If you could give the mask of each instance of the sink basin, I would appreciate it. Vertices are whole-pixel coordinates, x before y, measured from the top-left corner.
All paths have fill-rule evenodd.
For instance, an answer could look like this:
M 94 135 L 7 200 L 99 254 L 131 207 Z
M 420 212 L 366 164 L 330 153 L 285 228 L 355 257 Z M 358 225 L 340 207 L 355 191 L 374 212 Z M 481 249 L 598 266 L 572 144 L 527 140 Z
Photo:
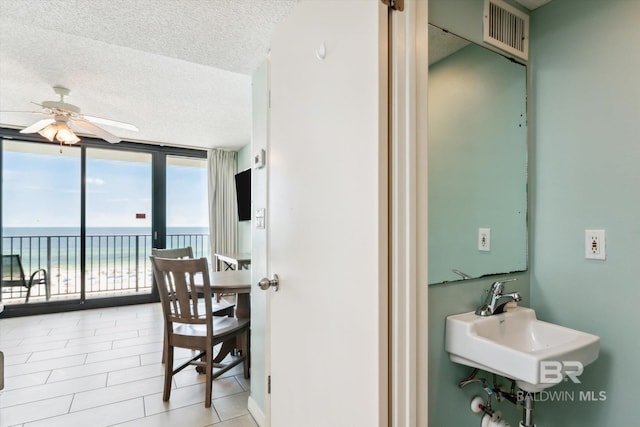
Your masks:
M 582 368 L 598 359 L 600 338 L 594 335 L 538 320 L 533 309 L 516 306 L 507 306 L 505 313 L 489 316 L 479 316 L 472 312 L 448 316 L 446 320 L 446 348 L 453 362 L 480 369 L 515 380 L 520 389 L 530 392 L 537 392 L 561 382 L 566 377 L 578 382 Z

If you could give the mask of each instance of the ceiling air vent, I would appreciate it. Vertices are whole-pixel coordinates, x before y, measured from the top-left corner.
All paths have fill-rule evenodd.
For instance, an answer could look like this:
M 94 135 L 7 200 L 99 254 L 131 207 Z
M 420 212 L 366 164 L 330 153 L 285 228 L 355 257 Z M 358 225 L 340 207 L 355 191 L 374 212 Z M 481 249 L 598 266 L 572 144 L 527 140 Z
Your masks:
M 529 29 L 529 16 L 501 0 L 485 0 L 484 21 L 484 35 L 483 40 L 488 43 L 520 58 L 526 60 L 528 59 Z

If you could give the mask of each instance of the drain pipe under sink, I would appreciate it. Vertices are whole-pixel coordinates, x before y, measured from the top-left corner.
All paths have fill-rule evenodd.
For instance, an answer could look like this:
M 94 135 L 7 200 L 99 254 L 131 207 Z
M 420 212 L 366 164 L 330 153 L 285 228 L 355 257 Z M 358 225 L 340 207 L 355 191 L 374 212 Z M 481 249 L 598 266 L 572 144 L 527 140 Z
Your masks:
M 518 424 L 522 427 L 535 427 L 535 424 L 533 422 L 533 410 L 534 402 L 532 394 L 530 392 L 526 392 L 523 404 L 523 421 Z

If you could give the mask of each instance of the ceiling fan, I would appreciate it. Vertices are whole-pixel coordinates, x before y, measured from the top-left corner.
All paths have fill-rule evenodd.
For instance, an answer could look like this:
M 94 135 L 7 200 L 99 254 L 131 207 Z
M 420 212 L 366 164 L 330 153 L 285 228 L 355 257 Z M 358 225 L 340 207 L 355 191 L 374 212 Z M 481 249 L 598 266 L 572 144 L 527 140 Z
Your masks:
M 70 95 L 70 90 L 64 87 L 58 86 L 53 87 L 54 92 L 60 96 L 59 101 L 44 101 L 40 104 L 33 102 L 33 103 L 42 107 L 42 111 L 35 111 L 34 113 L 48 116 L 47 118 L 37 121 L 19 132 L 24 134 L 33 133 L 38 133 L 50 141 L 56 140 L 61 143 L 74 144 L 80 140 L 73 131 L 72 128 L 82 131 L 88 132 L 111 143 L 118 143 L 122 139 L 98 126 L 97 124 L 133 131 L 138 131 L 138 128 L 131 124 L 82 114 L 80 108 L 76 106 L 65 102 L 64 97 Z

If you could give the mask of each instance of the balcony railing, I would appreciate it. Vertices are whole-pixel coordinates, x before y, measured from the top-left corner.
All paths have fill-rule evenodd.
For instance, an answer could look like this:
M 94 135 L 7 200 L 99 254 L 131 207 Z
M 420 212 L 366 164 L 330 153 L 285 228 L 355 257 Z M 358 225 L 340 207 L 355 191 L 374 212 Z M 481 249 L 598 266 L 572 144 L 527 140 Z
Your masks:
M 77 235 L 35 236 L 12 236 L 3 237 L 3 254 L 20 254 L 27 281 L 30 274 L 42 268 L 47 270 L 50 284 L 51 300 L 74 299 L 81 299 L 82 276 L 84 278 L 85 298 L 89 298 L 150 293 L 153 284 L 150 260 L 152 241 L 151 234 L 119 234 L 115 235 L 86 235 L 84 276 L 81 267 L 81 237 Z M 209 255 L 209 240 L 207 234 L 167 234 L 167 248 L 191 246 L 196 257 Z M 26 287 L 2 287 L 1 299 L 5 304 L 23 303 L 26 295 Z M 45 301 L 45 290 L 43 286 L 37 286 L 32 289 L 29 302 Z

